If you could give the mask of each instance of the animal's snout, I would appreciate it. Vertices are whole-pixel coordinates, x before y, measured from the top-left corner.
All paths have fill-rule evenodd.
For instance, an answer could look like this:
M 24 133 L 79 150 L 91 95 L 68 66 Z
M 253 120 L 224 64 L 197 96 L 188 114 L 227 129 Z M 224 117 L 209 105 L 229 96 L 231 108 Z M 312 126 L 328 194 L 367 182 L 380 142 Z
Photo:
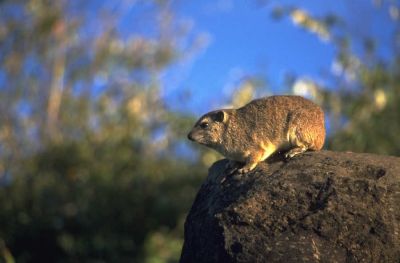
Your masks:
M 187 136 L 188 139 L 192 141 L 194 141 L 193 135 L 191 131 Z

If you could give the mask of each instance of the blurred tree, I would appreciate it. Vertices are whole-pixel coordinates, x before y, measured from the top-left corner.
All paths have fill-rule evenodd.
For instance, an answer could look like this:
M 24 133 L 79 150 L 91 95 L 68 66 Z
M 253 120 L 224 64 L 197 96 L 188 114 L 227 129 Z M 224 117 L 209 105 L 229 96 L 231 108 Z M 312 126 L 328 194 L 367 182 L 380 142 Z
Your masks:
M 400 35 L 400 7 L 397 0 L 383 1 L 372 1 L 368 3 L 361 1 L 352 2 L 345 0 L 344 5 L 360 8 L 366 5 L 373 5 L 379 11 L 385 10 L 387 15 L 385 19 L 391 41 L 377 38 L 377 35 L 366 29 L 354 28 L 353 25 L 364 25 L 366 20 L 373 24 L 371 19 L 362 14 L 358 15 L 353 13 L 350 18 L 342 17 L 337 14 L 329 13 L 315 16 L 298 6 L 275 6 L 271 14 L 275 18 L 289 17 L 294 24 L 314 34 L 323 41 L 333 44 L 336 49 L 336 56 L 332 64 L 332 72 L 323 76 L 327 83 L 321 85 L 316 81 L 305 79 L 301 76 L 289 77 L 289 83 L 295 93 L 311 96 L 325 105 L 331 132 L 328 137 L 327 148 L 335 150 L 345 150 L 363 152 L 372 152 L 384 154 L 400 155 L 400 141 L 396 138 L 400 131 Z M 385 56 L 386 52 L 390 53 L 390 59 Z
M 1 28 L 0 33 L 1 67 L 1 86 L 0 95 L 2 110 L 2 141 L 9 145 L 8 149 L 15 157 L 19 152 L 15 149 L 40 146 L 49 141 L 53 142 L 68 139 L 78 139 L 92 132 L 105 135 L 101 128 L 113 128 L 113 132 L 126 125 L 120 118 L 121 113 L 134 124 L 141 124 L 142 129 L 156 126 L 165 121 L 166 112 L 159 95 L 159 74 L 184 51 L 178 43 L 180 37 L 185 34 L 183 25 L 175 24 L 169 1 L 122 1 L 109 4 L 104 1 L 88 1 L 79 4 L 63 1 L 30 0 L 32 1 L 1 1 Z M 123 26 L 130 27 L 128 35 L 124 35 Z M 138 129 L 134 130 L 141 136 L 149 134 Z M 134 25 L 139 21 L 146 21 L 135 30 Z M 128 16 L 135 21 L 121 23 Z M 140 31 L 142 26 L 148 27 L 145 33 Z
M 175 18 L 170 1 L 81 1 L 45 0 L 11 1 L 0 1 L 0 125 L 0 183 L 0 257 L 7 261 L 28 262 L 85 261 L 108 262 L 143 261 L 148 257 L 159 262 L 177 261 L 182 240 L 182 219 L 187 211 L 199 182 L 200 174 L 191 169 L 201 164 L 180 162 L 173 153 L 179 152 L 182 135 L 192 121 L 190 117 L 170 111 L 164 104 L 160 95 L 161 86 L 160 77 L 164 70 L 187 52 L 196 48 L 196 37 L 190 37 L 194 42 L 187 41 L 188 28 Z M 168 254 L 151 250 L 166 245 L 173 250 Z
M 13 183 L 1 189 L 0 194 L 1 201 L 0 208 L 0 235 L 17 262 L 78 262 L 86 261 L 109 262 L 122 262 L 133 261 L 142 262 L 147 258 L 159 258 L 160 262 L 177 261 L 182 243 L 182 223 L 199 183 L 200 174 L 192 171 L 195 165 L 183 165 L 169 158 L 152 159 L 145 161 L 138 151 L 132 146 L 128 138 L 117 143 L 88 143 L 84 145 L 80 142 L 65 144 L 49 147 L 36 156 L 21 163 L 25 172 L 15 177 Z M 151 248 L 168 246 L 168 252 L 158 251 Z M 196 171 L 204 170 L 197 167 Z

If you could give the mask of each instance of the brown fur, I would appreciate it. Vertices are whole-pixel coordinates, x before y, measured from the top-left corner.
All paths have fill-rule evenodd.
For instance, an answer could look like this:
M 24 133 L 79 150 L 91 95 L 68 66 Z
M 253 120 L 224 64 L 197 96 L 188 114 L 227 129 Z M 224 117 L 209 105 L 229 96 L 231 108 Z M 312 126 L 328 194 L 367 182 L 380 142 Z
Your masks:
M 245 163 L 244 167 L 238 170 L 243 173 L 247 172 L 255 168 L 258 163 L 264 160 L 277 151 L 287 151 L 286 157 L 292 157 L 307 150 L 318 150 L 322 148 L 325 137 L 324 114 L 321 108 L 313 102 L 299 96 L 272 96 L 254 100 L 239 109 L 224 109 L 211 112 L 204 115 L 199 119 L 187 137 L 192 140 L 212 148 L 216 150 L 226 157 L 231 160 Z

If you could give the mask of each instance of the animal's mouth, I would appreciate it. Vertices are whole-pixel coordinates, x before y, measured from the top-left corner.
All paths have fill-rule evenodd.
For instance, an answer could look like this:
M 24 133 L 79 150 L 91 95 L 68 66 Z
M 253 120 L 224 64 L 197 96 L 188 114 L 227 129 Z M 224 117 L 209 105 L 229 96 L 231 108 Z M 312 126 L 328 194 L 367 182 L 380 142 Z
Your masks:
M 196 142 L 202 145 L 207 145 L 207 143 L 206 143 L 201 140 L 203 138 L 199 138 L 199 140 L 196 140 Z
M 189 133 L 188 135 L 188 139 L 192 141 L 200 144 L 204 145 L 208 144 L 205 141 L 203 136 L 199 136 L 195 134 Z
M 203 139 L 203 137 L 196 137 L 198 138 L 194 138 L 194 140 L 192 140 L 200 144 L 205 145 L 206 145 L 206 143 Z
M 204 136 L 201 135 L 201 134 L 191 131 L 187 136 L 188 139 L 190 140 L 201 144 L 204 140 Z

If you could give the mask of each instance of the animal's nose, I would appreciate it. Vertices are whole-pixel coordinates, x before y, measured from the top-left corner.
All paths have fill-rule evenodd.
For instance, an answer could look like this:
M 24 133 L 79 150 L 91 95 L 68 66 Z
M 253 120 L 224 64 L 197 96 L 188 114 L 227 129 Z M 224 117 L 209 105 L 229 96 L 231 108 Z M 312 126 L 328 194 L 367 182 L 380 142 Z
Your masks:
M 191 132 L 190 132 L 187 137 L 189 140 L 194 141 L 194 139 Z

